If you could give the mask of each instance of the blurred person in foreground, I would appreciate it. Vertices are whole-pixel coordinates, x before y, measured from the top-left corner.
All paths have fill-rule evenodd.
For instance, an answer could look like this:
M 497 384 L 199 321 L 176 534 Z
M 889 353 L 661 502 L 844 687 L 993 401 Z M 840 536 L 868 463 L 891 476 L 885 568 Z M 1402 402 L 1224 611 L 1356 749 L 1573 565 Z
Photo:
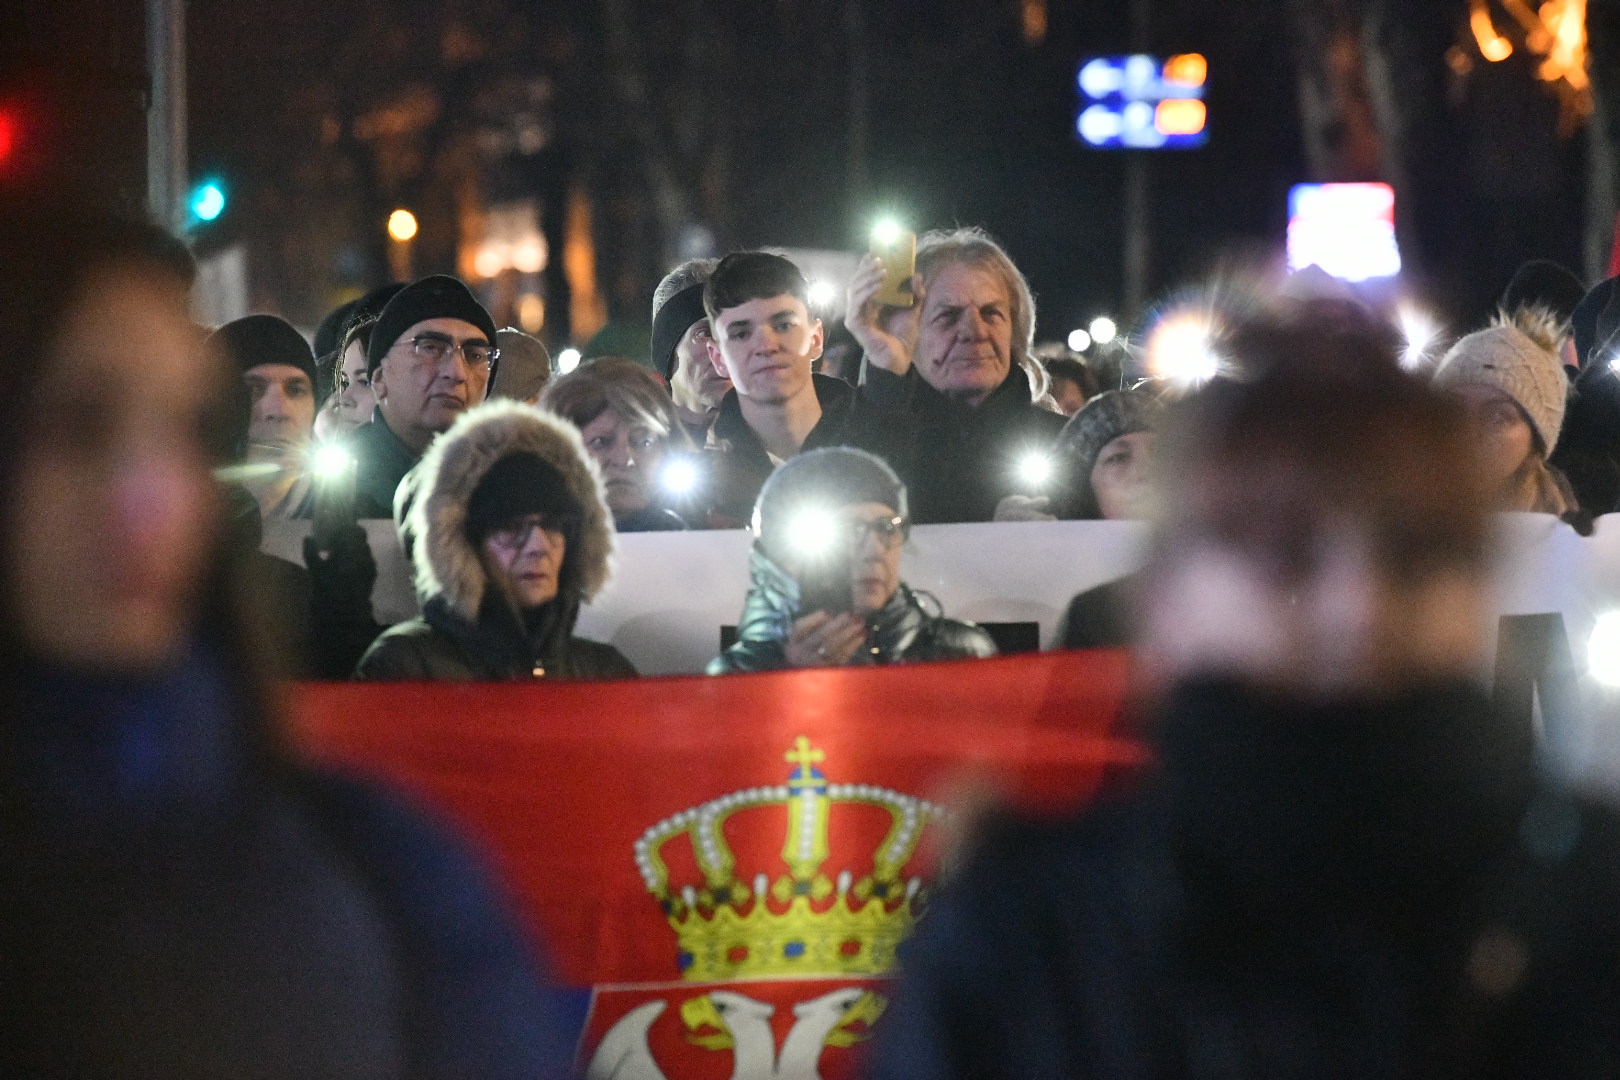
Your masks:
M 754 512 L 755 543 L 750 558 L 750 586 L 735 643 L 708 666 L 711 674 L 823 666 L 864 665 L 990 657 L 998 651 L 988 632 L 973 624 L 947 618 L 926 608 L 920 596 L 900 580 L 900 559 L 910 526 L 906 489 L 892 469 L 874 455 L 850 448 L 827 448 L 804 453 L 781 467 L 764 486 Z
M 492 318 L 461 281 L 442 275 L 422 279 L 399 291 L 383 308 L 371 330 L 367 350 L 367 367 L 377 404 L 372 420 L 354 430 L 346 444 L 356 459 L 356 507 L 359 518 L 390 518 L 393 512 L 395 493 L 401 479 L 414 467 L 435 437 L 449 428 L 461 414 L 484 401 L 498 353 L 497 331 Z
M 571 424 L 531 406 L 500 399 L 470 411 L 434 444 L 413 476 L 416 491 L 408 522 L 421 616 L 383 632 L 361 660 L 356 674 L 369 680 L 508 680 L 628 677 L 637 672 L 614 647 L 572 636 L 580 605 L 593 597 L 607 582 L 615 535 L 599 475 Z
M 919 301 L 909 309 L 884 308 L 874 300 L 884 281 L 881 261 L 868 253 L 849 286 L 846 325 L 867 355 L 864 390 L 879 406 L 911 414 L 916 427 L 910 488 L 917 523 L 991 521 L 1001 500 L 1017 492 L 1017 465 L 1028 453 L 1049 451 L 1066 418 L 1034 404 L 1046 391 L 1044 372 L 1032 355 L 1035 307 L 1027 282 L 1005 251 L 981 229 L 926 232 L 917 242 L 914 288 Z
M 1255 381 L 1216 381 L 1182 407 L 1164 435 L 1164 504 L 1144 577 L 1137 682 L 1160 762 L 1156 773 L 1065 821 L 991 820 L 902 953 L 900 981 L 867 1067 L 869 1077 L 1571 1077 L 1611 1071 L 1620 1049 L 1612 1002 L 1620 991 L 1620 846 L 1613 815 L 1535 783 L 1530 721 L 1495 713 L 1475 680 L 1485 666 L 1488 634 L 1487 485 L 1462 411 L 1398 369 L 1382 335 L 1318 323 L 1248 326 L 1231 345 Z
M 206 342 L 240 372 L 250 411 L 244 462 L 253 469 L 244 471 L 242 483 L 257 501 L 262 521 L 308 519 L 313 515 L 314 499 L 310 461 L 316 410 L 314 357 L 309 345 L 292 325 L 274 315 L 254 314 L 223 325 Z
M 242 611 L 237 558 L 221 521 L 223 494 L 210 475 L 230 440 L 230 371 L 201 344 L 187 317 L 187 286 L 173 241 L 142 225 L 0 207 L 0 316 L 36 348 L 35 363 L 5 368 L 0 483 L 5 492 L 0 700 L 0 862 L 0 1074 L 23 1077 L 237 1077 L 376 1078 L 563 1075 L 567 1058 L 524 943 L 484 873 L 449 835 L 372 789 L 299 765 L 286 741 L 271 655 Z
M 674 508 L 665 483 L 665 469 L 674 456 L 684 451 L 690 464 L 691 451 L 668 398 L 656 377 L 642 365 L 620 357 L 602 357 L 585 362 L 573 371 L 554 380 L 543 393 L 540 404 L 578 428 L 586 449 L 601 470 L 608 506 L 618 533 L 683 530 L 688 524 Z
M 1577 508 L 1564 476 L 1548 463 L 1564 421 L 1568 386 L 1559 352 L 1561 334 L 1555 318 L 1543 310 L 1523 307 L 1511 315 L 1501 314 L 1486 328 L 1461 338 L 1442 358 L 1433 375 L 1435 386 L 1456 397 L 1469 415 L 1478 443 L 1478 452 L 1493 488 L 1489 509 L 1562 515 Z
M 722 400 L 732 388 L 731 378 L 712 361 L 708 346 L 712 340 L 708 314 L 704 307 L 704 286 L 718 264 L 717 259 L 696 259 L 683 262 L 662 279 L 654 293 L 652 308 L 651 362 L 653 367 L 666 382 L 679 419 L 693 445 L 704 446 Z

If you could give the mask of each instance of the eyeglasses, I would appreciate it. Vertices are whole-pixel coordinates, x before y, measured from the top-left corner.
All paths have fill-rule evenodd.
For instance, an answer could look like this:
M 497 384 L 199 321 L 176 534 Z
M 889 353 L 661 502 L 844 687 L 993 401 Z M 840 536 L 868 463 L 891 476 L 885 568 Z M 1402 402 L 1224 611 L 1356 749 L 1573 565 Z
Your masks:
M 421 334 L 409 340 L 414 356 L 422 361 L 436 366 L 444 361 L 451 353 L 459 351 L 470 368 L 488 368 L 500 355 L 499 349 L 486 343 L 471 341 L 458 343 L 446 336 L 437 334 Z
M 903 516 L 897 516 L 869 520 L 857 519 L 840 524 L 840 528 L 851 548 L 858 548 L 868 536 L 876 539 L 881 547 L 892 548 L 903 542 L 909 534 L 910 522 Z
M 491 531 L 487 535 L 498 547 L 510 551 L 519 550 L 526 546 L 533 531 L 537 529 L 543 532 L 566 538 L 577 522 L 572 516 L 564 514 L 537 514 L 519 518 Z

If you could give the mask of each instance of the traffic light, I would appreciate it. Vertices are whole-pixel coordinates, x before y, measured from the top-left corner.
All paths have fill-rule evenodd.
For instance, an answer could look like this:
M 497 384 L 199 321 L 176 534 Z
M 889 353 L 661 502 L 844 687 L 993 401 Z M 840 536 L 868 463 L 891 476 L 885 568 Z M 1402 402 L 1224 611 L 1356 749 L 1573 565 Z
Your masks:
M 223 213 L 227 201 L 224 187 L 217 181 L 209 180 L 194 186 L 187 201 L 190 214 L 194 222 L 206 223 L 214 221 Z

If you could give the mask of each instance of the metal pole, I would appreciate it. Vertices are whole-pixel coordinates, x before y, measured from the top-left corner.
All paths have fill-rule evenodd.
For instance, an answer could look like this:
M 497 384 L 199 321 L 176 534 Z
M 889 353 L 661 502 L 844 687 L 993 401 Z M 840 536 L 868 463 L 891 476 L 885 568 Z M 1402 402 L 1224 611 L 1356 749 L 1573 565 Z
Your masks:
M 1125 324 L 1130 325 L 1138 318 L 1147 298 L 1151 251 L 1149 151 L 1129 150 L 1126 154 L 1124 185 L 1122 274 Z M 1131 47 L 1138 52 L 1149 52 L 1151 44 L 1151 0 L 1131 0 Z
M 871 209 L 865 205 L 869 195 L 868 146 L 869 132 L 869 46 L 862 0 L 845 0 L 844 25 L 848 48 L 849 65 L 847 90 L 848 100 L 848 121 L 846 131 L 846 185 L 852 221 L 860 222 L 859 231 L 863 237 L 869 223 L 865 220 Z
M 150 94 L 147 121 L 148 210 L 155 223 L 178 231 L 185 225 L 184 208 L 185 188 L 188 180 L 185 27 L 185 0 L 146 0 L 147 53 Z

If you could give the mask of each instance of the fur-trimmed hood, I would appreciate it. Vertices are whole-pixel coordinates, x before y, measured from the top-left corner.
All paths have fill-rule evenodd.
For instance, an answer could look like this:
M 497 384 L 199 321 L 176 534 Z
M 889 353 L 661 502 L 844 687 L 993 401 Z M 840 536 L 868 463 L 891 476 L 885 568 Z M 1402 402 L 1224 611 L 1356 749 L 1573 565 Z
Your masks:
M 519 402 L 497 398 L 468 411 L 431 445 L 418 467 L 418 495 L 409 512 L 408 524 L 416 538 L 413 555 L 417 596 L 422 603 L 439 596 L 460 617 L 476 623 L 488 583 L 481 558 L 464 530 L 468 503 L 479 482 L 499 459 L 515 452 L 534 453 L 557 469 L 584 511 L 577 540 L 566 553 L 563 580 L 575 582 L 579 600 L 590 601 L 608 580 L 616 536 L 597 465 L 589 456 L 576 429 L 563 420 Z

